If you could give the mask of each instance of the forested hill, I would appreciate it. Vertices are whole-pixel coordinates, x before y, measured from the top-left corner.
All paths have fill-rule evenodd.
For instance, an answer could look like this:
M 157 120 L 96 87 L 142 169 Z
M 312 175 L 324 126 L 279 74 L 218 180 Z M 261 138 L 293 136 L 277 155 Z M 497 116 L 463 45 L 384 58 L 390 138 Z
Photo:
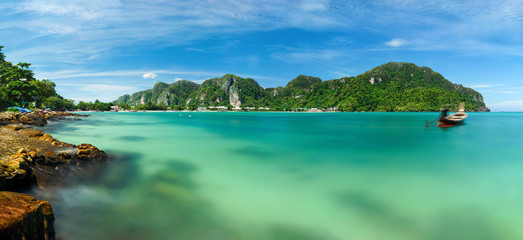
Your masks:
M 200 107 L 217 106 L 240 107 L 267 107 L 273 110 L 286 110 L 310 108 L 329 109 L 344 111 L 438 111 L 443 107 L 455 110 L 460 102 L 465 102 L 465 111 L 487 111 L 482 95 L 474 90 L 449 81 L 440 74 L 427 67 L 420 67 L 411 63 L 392 62 L 374 68 L 358 76 L 324 81 L 319 78 L 301 75 L 289 82 L 285 87 L 269 88 L 264 89 L 254 80 L 250 78 L 243 78 L 230 74 L 224 76 L 220 78 L 208 79 L 200 85 L 189 81 L 178 81 L 172 84 L 158 83 L 151 89 L 119 97 L 114 103 L 122 106 L 139 105 L 175 105 L 181 107 Z

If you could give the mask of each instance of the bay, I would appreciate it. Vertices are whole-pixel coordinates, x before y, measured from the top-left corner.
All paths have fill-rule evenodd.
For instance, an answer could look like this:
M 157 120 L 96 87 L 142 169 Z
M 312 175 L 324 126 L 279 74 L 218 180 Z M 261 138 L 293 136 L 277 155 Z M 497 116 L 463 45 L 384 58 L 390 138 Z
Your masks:
M 49 199 L 55 211 L 57 236 L 66 239 L 363 239 L 523 239 L 523 203 L 523 113 L 470 113 L 465 125 L 444 129 L 425 127 L 425 121 L 438 117 L 436 113 L 246 113 L 224 112 L 124 112 L 118 113 L 95 113 L 81 121 L 66 121 L 49 125 L 46 131 L 59 140 L 75 144 L 90 143 L 109 153 L 111 159 L 105 170 L 94 179 L 59 189 Z

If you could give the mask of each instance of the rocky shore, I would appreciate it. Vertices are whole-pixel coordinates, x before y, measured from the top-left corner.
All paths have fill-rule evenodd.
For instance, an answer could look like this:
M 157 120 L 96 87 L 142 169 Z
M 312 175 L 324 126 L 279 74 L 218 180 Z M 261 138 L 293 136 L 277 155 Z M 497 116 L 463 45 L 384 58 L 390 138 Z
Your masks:
M 69 177 L 74 177 L 71 173 L 83 169 L 88 169 L 91 165 L 102 163 L 107 159 L 107 154 L 90 144 L 75 145 L 59 141 L 52 136 L 30 126 L 43 126 L 50 120 L 76 119 L 86 115 L 58 112 L 52 112 L 44 114 L 38 113 L 20 113 L 2 112 L 0 116 L 0 239 L 54 239 L 53 215 L 51 206 L 45 201 L 40 201 L 28 195 L 21 193 L 33 187 L 44 189 L 57 182 L 67 182 Z

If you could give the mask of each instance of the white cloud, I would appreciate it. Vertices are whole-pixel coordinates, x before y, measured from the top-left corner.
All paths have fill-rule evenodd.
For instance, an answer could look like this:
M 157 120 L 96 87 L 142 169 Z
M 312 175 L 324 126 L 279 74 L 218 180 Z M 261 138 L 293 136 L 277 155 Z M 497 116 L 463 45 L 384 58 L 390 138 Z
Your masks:
M 489 88 L 494 87 L 494 85 L 486 84 L 482 84 L 478 85 L 473 85 L 469 87 L 471 88 Z
M 132 86 L 117 84 L 107 84 L 99 83 L 101 84 L 83 83 L 59 83 L 56 88 L 57 92 L 66 98 L 70 98 L 76 101 L 93 101 L 96 99 L 107 102 L 115 100 L 118 97 L 125 94 L 129 94 L 135 92 L 139 90 L 139 88 Z
M 145 79 L 153 79 L 157 77 L 157 75 L 153 73 L 149 73 L 151 72 L 147 73 L 146 73 L 141 76 Z
M 184 79 L 180 78 L 177 77 L 173 80 L 176 81 L 174 82 L 179 81 Z
M 19 9 L 34 12 L 43 15 L 58 15 L 56 16 L 70 15 L 83 18 L 84 19 L 93 19 L 98 18 L 103 16 L 107 10 L 119 6 L 119 1 L 115 0 L 76 0 L 72 3 L 71 1 L 61 0 L 33 0 L 27 2 L 22 5 Z
M 515 94 L 520 93 L 520 91 L 508 90 L 495 90 L 497 91 L 492 91 L 496 93 L 507 94 Z
M 216 72 L 196 71 L 183 71 L 163 70 L 159 69 L 155 70 L 131 70 L 109 71 L 91 71 L 83 69 L 70 69 L 72 70 L 48 71 L 50 72 L 40 71 L 35 71 L 36 73 L 35 77 L 38 79 L 47 79 L 56 80 L 76 78 L 103 78 L 126 77 L 137 77 L 141 75 L 142 78 L 151 77 L 147 74 L 157 75 L 151 72 L 154 72 L 159 74 L 174 75 L 182 75 L 194 76 L 200 78 L 221 76 L 223 73 Z M 144 71 L 152 71 L 147 73 L 143 74 Z
M 301 49 L 297 48 L 287 48 L 282 50 L 274 52 L 271 56 L 272 58 L 287 62 L 297 63 L 306 62 L 316 62 L 320 61 L 331 60 L 335 58 L 343 56 L 345 54 L 342 50 L 321 49 L 317 49 L 305 48 Z
M 523 99 L 521 100 L 511 100 L 503 101 L 495 103 L 489 104 L 489 108 L 490 108 L 494 111 L 523 111 Z
M 407 44 L 407 41 L 403 39 L 399 38 L 395 38 L 385 43 L 386 45 L 397 48 L 398 47 L 405 46 L 403 45 Z
M 373 1 L 366 3 L 356 0 L 339 1 L 335 0 L 306 0 L 286 1 L 270 0 L 266 1 L 244 0 L 203 1 L 196 5 L 191 1 L 161 0 L 139 1 L 99 0 L 77 0 L 73 2 L 66 0 L 8 0 L 0 6 L 4 12 L 15 12 L 17 16 L 22 16 L 24 20 L 11 21 L 0 16 L 2 23 L 1 29 L 6 28 L 29 32 L 23 36 L 53 37 L 53 45 L 46 42 L 36 44 L 26 39 L 14 38 L 10 40 L 13 44 L 4 41 L 3 45 L 43 46 L 47 48 L 34 53 L 45 57 L 45 62 L 63 62 L 66 57 L 68 62 L 79 63 L 89 59 L 91 55 L 85 56 L 77 53 L 85 48 L 89 50 L 100 49 L 97 55 L 104 55 L 113 48 L 145 41 L 159 43 L 163 45 L 178 45 L 191 43 L 194 39 L 206 39 L 219 35 L 298 28 L 324 31 L 333 30 L 348 33 L 356 29 L 363 31 L 393 36 L 400 32 L 403 38 L 394 38 L 384 44 L 396 48 L 408 45 L 411 50 L 453 50 L 471 53 L 491 53 L 523 56 L 523 46 L 520 40 L 523 27 L 523 2 L 518 0 L 503 0 L 495 2 L 479 1 L 428 0 L 424 2 L 397 0 Z M 487 41 L 503 35 L 503 44 Z M 187 51 L 206 51 L 196 47 L 187 47 Z M 5 35 L 20 36 L 12 33 Z
M 116 85 L 100 84 L 84 84 L 79 86 L 79 90 L 83 91 L 94 92 L 101 92 L 99 91 L 106 92 L 126 92 L 135 91 L 137 87 L 131 86 Z
M 73 88 L 82 91 L 94 92 L 98 92 L 103 91 L 101 92 L 112 91 L 131 91 L 136 90 L 136 87 L 116 84 L 101 84 L 79 83 L 62 83 L 58 86 L 60 87 L 67 88 Z
M 36 78 L 41 79 L 49 79 L 54 80 L 59 79 L 82 78 L 88 78 L 109 77 L 113 77 L 134 76 L 138 76 L 143 73 L 143 71 L 137 70 L 133 70 L 125 71 L 127 70 L 117 71 L 97 71 L 75 70 L 65 70 L 61 71 L 47 72 L 41 71 L 37 71 Z
M 304 10 L 307 11 L 323 11 L 327 10 L 328 5 L 329 1 L 327 0 L 303 0 L 300 7 Z

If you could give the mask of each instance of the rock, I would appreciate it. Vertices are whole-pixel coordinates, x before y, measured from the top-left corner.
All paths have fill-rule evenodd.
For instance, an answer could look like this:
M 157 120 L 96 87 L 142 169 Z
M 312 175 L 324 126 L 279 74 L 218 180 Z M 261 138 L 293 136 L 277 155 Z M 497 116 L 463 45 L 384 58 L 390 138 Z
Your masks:
M 17 153 L 17 154 L 21 155 L 22 154 L 26 154 L 27 152 L 25 148 L 22 148 L 18 150 Z
M 53 152 L 49 151 L 50 152 L 46 152 L 44 155 L 46 162 L 47 163 L 54 163 L 57 157 L 57 154 Z
M 89 115 L 73 114 L 75 113 L 65 112 L 56 111 L 52 111 L 45 114 L 45 119 L 48 120 L 68 120 L 72 118 L 66 118 L 69 117 L 82 117 L 87 116 Z
M 14 113 L 6 111 L 4 112 L 0 112 L 0 122 L 7 123 L 17 123 L 30 125 L 37 126 L 44 126 L 47 124 L 47 120 L 69 120 L 65 117 L 78 117 L 89 116 L 87 115 L 83 115 L 66 112 L 57 112 L 53 111 L 43 115 L 40 111 L 37 111 L 29 113 Z
M 36 179 L 32 172 L 30 165 L 33 164 L 33 160 L 25 151 L 25 149 L 20 149 L 18 153 L 12 156 L 5 160 L 0 162 L 0 190 L 18 190 L 30 187 L 32 184 L 36 183 Z
M 55 141 L 57 140 L 53 138 L 50 134 L 44 133 L 43 135 L 39 137 L 41 140 L 48 141 Z
M 21 129 L 24 129 L 25 127 L 19 124 L 10 124 L 5 127 L 7 127 L 15 131 L 17 131 Z
M 18 121 L 19 123 L 37 126 L 45 126 L 47 123 L 45 116 L 42 115 L 38 112 L 34 112 L 30 113 L 23 113 L 23 114 L 19 116 Z
M 40 130 L 39 130 L 32 128 L 23 128 L 25 129 L 21 129 L 18 131 L 29 137 L 40 137 L 44 135 L 44 133 Z
M 70 162 L 72 158 L 72 155 L 68 153 L 64 152 L 62 152 L 57 154 L 57 158 L 62 162 Z
M 80 160 L 84 160 L 100 161 L 106 159 L 107 156 L 105 152 L 100 150 L 94 146 L 90 144 L 84 144 L 77 145 L 78 151 L 75 155 L 76 158 Z
M 2 191 L 0 194 L 0 239 L 7 240 L 29 239 L 40 240 L 50 240 L 55 239 L 54 222 L 54 217 L 51 205 L 46 201 L 41 201 L 26 194 Z

